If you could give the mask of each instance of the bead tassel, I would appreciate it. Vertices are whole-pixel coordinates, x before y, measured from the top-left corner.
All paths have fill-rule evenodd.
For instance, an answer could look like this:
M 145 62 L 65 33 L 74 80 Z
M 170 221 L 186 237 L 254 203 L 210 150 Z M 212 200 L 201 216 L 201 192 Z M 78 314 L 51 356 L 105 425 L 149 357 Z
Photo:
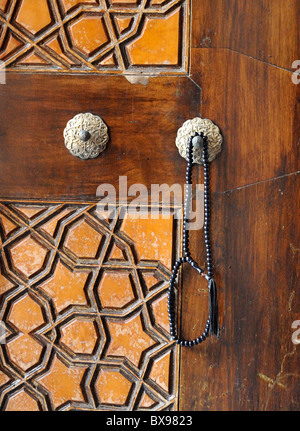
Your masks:
M 168 308 L 171 338 L 182 346 L 193 346 L 202 343 L 208 337 L 210 333 L 218 337 L 219 335 L 217 290 L 213 275 L 212 258 L 210 240 L 210 191 L 209 186 L 210 180 L 209 176 L 208 143 L 207 138 L 201 131 L 200 135 L 197 133 L 189 139 L 187 154 L 188 158 L 186 174 L 186 194 L 184 207 L 183 230 L 183 250 L 184 256 L 179 258 L 173 268 L 172 274 L 169 285 Z M 208 280 L 209 298 L 209 316 L 207 320 L 205 328 L 201 336 L 192 340 L 183 340 L 177 334 L 175 318 L 175 302 L 176 298 L 175 291 L 175 283 L 180 267 L 184 262 L 188 263 Z M 189 231 L 187 227 L 190 204 L 191 204 L 192 180 L 193 154 L 193 137 L 200 136 L 203 140 L 203 155 L 204 177 L 204 231 L 206 251 L 207 274 L 201 269 L 191 256 L 189 248 Z

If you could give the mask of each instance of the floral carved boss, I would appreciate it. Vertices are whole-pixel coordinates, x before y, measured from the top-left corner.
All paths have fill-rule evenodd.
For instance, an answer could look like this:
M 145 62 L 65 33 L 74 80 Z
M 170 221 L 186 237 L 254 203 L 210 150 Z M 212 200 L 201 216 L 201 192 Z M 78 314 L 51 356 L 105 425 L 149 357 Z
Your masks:
M 0 0 L 0 65 L 9 69 L 19 70 L 63 72 L 70 71 L 80 73 L 94 72 L 101 73 L 133 73 L 141 70 L 150 74 L 161 73 L 183 74 L 187 68 L 188 0 L 183 0 L 22 0 Z

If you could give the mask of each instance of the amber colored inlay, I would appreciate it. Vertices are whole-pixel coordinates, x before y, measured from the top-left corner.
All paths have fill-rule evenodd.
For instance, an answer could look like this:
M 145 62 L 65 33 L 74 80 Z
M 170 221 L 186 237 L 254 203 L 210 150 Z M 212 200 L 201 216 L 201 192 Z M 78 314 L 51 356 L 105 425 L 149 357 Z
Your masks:
M 115 20 L 117 27 L 118 33 L 121 34 L 128 30 L 133 20 L 133 18 L 132 16 L 128 17 L 123 17 L 115 16 Z
M 97 392 L 98 397 L 101 404 L 124 405 L 126 402 L 129 393 L 132 386 L 132 383 L 125 378 L 120 372 L 101 369 L 95 384 L 95 388 Z
M 113 272 L 104 272 L 99 287 L 99 293 L 101 300 L 102 306 L 105 308 L 121 308 L 131 302 L 134 298 L 130 276 L 129 272 L 123 272 L 120 270 Z
M 4 385 L 6 383 L 10 380 L 8 376 L 4 373 L 1 370 L 0 372 L 0 386 Z
M 39 411 L 39 409 L 37 401 L 33 398 L 26 392 L 23 390 L 20 391 L 10 396 L 5 409 L 7 411 Z
M 108 356 L 124 356 L 136 366 L 139 365 L 143 352 L 151 347 L 156 343 L 144 330 L 142 324 L 140 315 L 136 315 L 125 321 L 116 322 L 114 321 L 108 321 L 111 340 L 107 353 Z
M 168 295 L 166 292 L 165 294 L 154 301 L 153 300 L 152 306 L 155 322 L 160 326 L 167 331 L 169 331 L 169 319 L 167 311 L 168 305 Z
M 156 276 L 149 273 L 144 272 L 143 274 L 143 278 L 144 278 L 148 291 L 149 289 L 149 291 L 160 281 L 155 277 Z
M 61 311 L 70 305 L 86 305 L 85 287 L 89 274 L 88 272 L 75 271 L 73 272 L 59 261 L 56 267 L 54 274 L 51 278 L 41 285 L 41 287 L 45 292 L 51 296 L 58 312 Z
M 124 211 L 120 208 L 113 213 L 114 223 L 106 223 L 96 217 L 97 204 L 84 203 L 0 202 L 0 227 L 3 244 L 0 262 L 0 298 L 1 305 L 0 334 L 0 410 L 56 410 L 80 409 L 95 410 L 116 410 L 119 405 L 122 410 L 143 410 L 164 409 L 175 401 L 176 389 L 172 379 L 177 375 L 177 349 L 164 331 L 169 331 L 166 290 L 170 271 L 162 270 L 161 265 L 171 263 L 178 242 L 172 216 L 167 215 L 144 219 L 142 213 L 135 217 L 129 214 L 123 219 Z M 23 281 L 23 274 L 36 278 Z M 136 264 L 134 256 L 141 260 Z
M 74 46 L 84 54 L 88 56 L 92 54 L 96 50 L 106 44 L 109 40 L 105 25 L 104 20 L 101 16 L 97 15 L 98 16 L 82 16 L 79 20 L 74 22 L 69 26 L 69 30 L 71 35 Z
M 58 35 L 56 35 L 47 42 L 45 44 L 48 48 L 58 55 L 60 59 L 64 60 L 66 62 L 70 65 L 80 64 L 69 54 L 67 55 L 63 50 L 62 46 L 60 42 L 60 39 Z
M 68 229 L 68 233 L 66 237 L 64 245 L 67 248 L 79 258 L 95 258 L 101 242 L 102 235 L 88 224 L 84 219 L 81 219 L 79 223 L 77 223 Z
M 0 0 L 0 9 L 5 12 L 9 2 L 9 0 Z
M 84 354 L 92 354 L 94 350 L 97 340 L 98 339 L 94 323 L 92 320 L 76 319 L 69 322 L 61 328 L 61 343 L 65 344 L 67 347 L 75 353 Z
M 46 233 L 52 237 L 54 237 L 57 226 L 60 220 L 62 219 L 71 213 L 71 210 L 69 209 L 65 209 L 53 218 L 52 218 L 47 222 L 41 226 L 41 229 L 46 232 Z
M 166 1 L 167 0 L 152 0 L 151 3 L 151 5 L 160 5 Z
M 34 35 L 47 26 L 51 23 L 51 17 L 49 9 L 47 0 L 23 0 L 22 2 L 16 18 L 16 22 L 23 26 L 27 30 Z
M 168 353 L 161 357 L 156 360 L 153 365 L 150 373 L 149 378 L 153 381 L 164 390 L 169 393 L 170 387 L 170 370 L 171 352 L 168 352 Z
M 68 71 L 75 73 L 92 73 L 105 74 L 110 71 L 120 74 L 125 74 L 144 69 L 152 74 L 186 73 L 187 59 L 182 62 L 187 53 L 189 4 L 187 0 L 176 1 L 166 0 L 93 0 L 0 0 L 0 9 L 2 16 L 0 27 L 0 58 L 8 69 L 35 72 L 48 72 L 57 73 Z
M 36 272 L 41 269 L 45 260 L 47 253 L 47 249 L 39 243 L 31 236 L 27 236 L 19 242 L 11 247 L 10 251 L 13 263 L 15 267 L 25 275 L 29 277 Z
M 21 332 L 28 333 L 32 331 L 37 328 L 44 323 L 44 318 L 42 313 L 41 306 L 28 294 L 27 294 L 16 301 L 13 304 L 9 314 L 9 321 L 21 331 Z
M 136 4 L 140 1 L 138 0 L 110 0 L 111 4 L 116 5 L 118 4 L 123 5 L 129 4 L 130 5 Z
M 117 65 L 117 62 L 114 54 L 110 54 L 101 61 L 100 60 L 99 64 L 105 66 Z
M 64 8 L 65 12 L 67 12 L 71 9 L 78 5 L 82 5 L 87 4 L 91 5 L 98 6 L 98 4 L 96 1 L 86 0 L 61 0 L 62 3 Z
M 139 405 L 139 407 L 144 408 L 150 408 L 157 404 L 157 402 L 148 396 L 146 392 L 144 392 L 141 398 Z
M 32 206 L 15 205 L 13 206 L 27 218 L 30 219 L 32 219 L 39 214 L 45 211 L 46 207 L 36 206 Z
M 132 41 L 127 47 L 127 51 L 132 65 L 178 65 L 179 59 L 180 9 L 176 9 L 170 16 L 163 19 L 159 19 L 156 17 L 147 17 L 142 35 L 137 39 Z
M 110 254 L 109 259 L 124 260 L 124 255 L 122 250 L 115 244 L 113 246 Z
M 13 284 L 5 277 L 0 273 L 0 296 L 7 291 L 13 287 Z
M 49 371 L 41 377 L 37 379 L 37 382 L 43 386 L 48 391 L 55 409 L 67 401 L 73 401 L 84 402 L 84 397 L 80 386 L 87 366 L 74 366 L 70 367 L 65 365 L 56 355 L 53 360 Z
M 12 362 L 13 362 L 23 370 L 26 371 L 30 368 L 38 363 L 41 357 L 42 352 L 43 348 L 41 344 L 28 334 L 23 334 L 18 338 L 8 342 L 7 347 L 10 358 Z
M 49 63 L 45 59 L 35 52 L 34 51 L 29 54 L 29 55 L 22 58 L 19 62 L 19 64 L 30 65 L 38 66 L 41 65 L 48 65 Z M 31 209 L 30 211 L 29 209 L 29 213 L 32 213 Z
M 17 225 L 8 218 L 2 214 L 0 214 L 0 218 L 2 223 L 3 229 L 4 227 L 4 232 L 6 236 L 10 234 L 11 232 L 17 228 Z
M 9 33 L 7 44 L 4 50 L 0 55 L 0 59 L 3 60 L 10 54 L 14 53 L 17 49 L 24 45 L 20 40 L 15 37 L 14 37 L 12 33 Z
M 12 307 L 9 314 L 9 321 L 20 331 L 20 335 L 8 342 L 7 347 L 9 354 L 11 360 L 16 363 L 19 367 L 25 371 L 37 364 L 41 356 L 43 348 L 41 344 L 29 334 L 32 331 L 40 326 L 44 323 L 44 319 L 40 305 L 36 301 L 32 299 L 30 295 L 27 294 L 21 297 L 18 301 L 13 303 Z
M 109 223 L 111 218 L 113 218 L 113 211 L 107 211 L 100 206 L 100 204 L 98 204 L 95 209 L 95 210 L 94 214 L 102 221 L 107 221 L 105 222 Z M 104 60 L 105 62 L 105 59 Z
M 123 222 L 122 229 L 132 240 L 136 242 L 136 247 L 140 260 L 158 260 L 171 270 L 172 260 L 172 246 L 173 224 L 173 216 L 168 217 L 162 216 L 158 219 L 152 218 L 150 214 L 148 218 L 143 218 L 143 215 L 127 213 Z

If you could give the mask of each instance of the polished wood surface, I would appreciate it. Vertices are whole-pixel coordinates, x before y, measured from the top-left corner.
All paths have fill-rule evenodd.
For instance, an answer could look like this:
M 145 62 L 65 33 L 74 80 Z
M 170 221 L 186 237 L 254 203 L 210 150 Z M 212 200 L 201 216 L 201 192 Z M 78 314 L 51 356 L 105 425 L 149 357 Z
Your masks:
M 299 376 L 299 346 L 292 343 L 292 322 L 300 318 L 300 301 L 297 274 L 299 265 L 299 86 L 292 83 L 291 63 L 299 57 L 299 43 L 296 23 L 299 19 L 299 1 L 242 1 L 220 0 L 214 1 L 194 0 L 192 15 L 191 77 L 202 89 L 201 117 L 213 119 L 220 127 L 225 138 L 223 151 L 211 165 L 213 210 L 212 230 L 215 276 L 219 290 L 221 334 L 219 340 L 213 339 L 193 349 L 183 349 L 181 356 L 181 385 L 180 410 L 299 410 L 300 381 Z M 182 310 L 182 330 L 184 335 L 191 338 L 201 331 L 206 317 L 207 296 L 191 271 L 187 268 L 184 274 Z M 192 234 L 192 248 L 194 257 L 203 263 L 205 259 L 202 232 Z
M 183 184 L 185 176 L 185 166 L 184 159 L 180 158 L 174 140 L 178 129 L 187 118 L 192 118 L 200 113 L 200 89 L 192 82 L 185 77 L 151 78 L 147 85 L 129 83 L 125 77 L 104 76 L 98 79 L 87 76 L 67 76 L 7 73 L 7 84 L 0 87 L 0 110 L 1 114 L 0 135 L 3 139 L 0 156 L 0 195 L 5 198 L 54 199 L 66 198 L 79 199 L 96 199 L 97 187 L 103 183 L 109 183 L 119 189 L 119 176 L 128 176 L 128 186 L 138 183 L 144 184 L 150 191 L 151 184 L 176 183 Z M 106 149 L 98 158 L 84 161 L 72 156 L 64 146 L 63 131 L 68 121 L 79 112 L 91 112 L 101 116 L 109 128 L 110 140 Z

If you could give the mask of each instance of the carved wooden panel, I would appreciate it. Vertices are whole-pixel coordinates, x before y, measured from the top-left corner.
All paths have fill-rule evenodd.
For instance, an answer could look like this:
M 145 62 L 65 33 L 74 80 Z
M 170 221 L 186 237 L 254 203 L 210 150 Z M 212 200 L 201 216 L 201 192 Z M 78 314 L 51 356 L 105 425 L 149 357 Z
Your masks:
M 183 73 L 187 70 L 188 58 L 188 0 L 38 0 L 0 0 L 0 59 L 8 69 L 19 70 L 63 72 L 69 71 L 83 73 L 87 72 L 108 73 L 127 73 L 141 71 L 152 73 Z
M 167 308 L 167 292 L 171 266 L 176 254 L 178 224 L 173 215 L 145 219 L 128 214 L 122 207 L 104 219 L 95 204 L 25 203 L 0 203 L 0 324 L 0 410 L 152 410 L 177 409 L 177 346 L 170 341 Z

